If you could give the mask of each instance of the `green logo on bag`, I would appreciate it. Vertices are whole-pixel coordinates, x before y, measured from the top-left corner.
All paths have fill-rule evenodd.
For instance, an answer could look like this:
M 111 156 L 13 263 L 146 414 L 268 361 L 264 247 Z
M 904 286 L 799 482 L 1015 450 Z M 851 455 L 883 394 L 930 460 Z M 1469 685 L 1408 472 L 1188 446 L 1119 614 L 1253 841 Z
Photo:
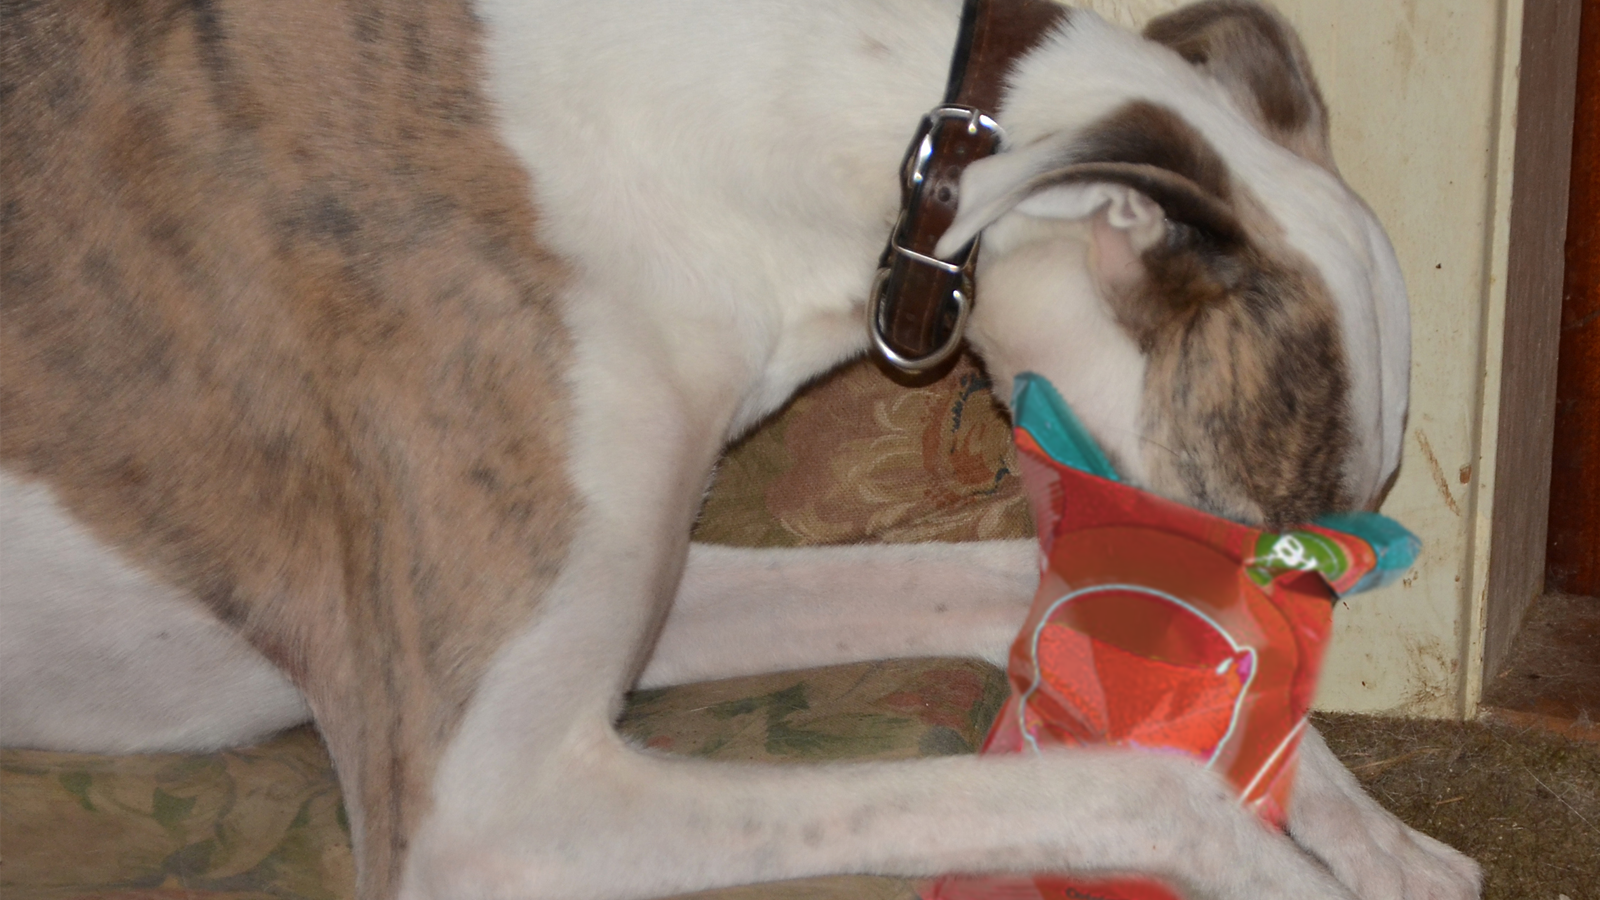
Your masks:
M 1305 531 L 1292 531 L 1281 534 L 1263 533 L 1257 540 L 1254 557 L 1249 563 L 1249 570 L 1252 580 L 1264 587 L 1277 575 L 1287 571 L 1318 571 L 1330 583 L 1337 581 L 1348 569 L 1349 561 L 1343 550 L 1334 542 L 1319 534 Z

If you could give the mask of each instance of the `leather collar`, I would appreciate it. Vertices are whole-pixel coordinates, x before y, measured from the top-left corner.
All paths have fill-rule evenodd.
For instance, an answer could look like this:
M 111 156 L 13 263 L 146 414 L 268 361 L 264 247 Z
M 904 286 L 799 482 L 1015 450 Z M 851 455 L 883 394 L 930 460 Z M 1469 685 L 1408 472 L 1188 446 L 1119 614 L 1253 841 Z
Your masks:
M 948 260 L 934 257 L 934 247 L 957 213 L 960 176 L 968 164 L 999 151 L 1004 137 L 996 121 L 1002 91 L 1012 63 L 1037 45 L 1050 28 L 1066 17 L 1067 9 L 1050 0 L 966 0 L 958 40 L 953 54 L 944 103 L 925 115 L 908 149 L 902 169 L 902 202 L 900 214 L 880 261 L 868 303 L 869 329 L 875 349 L 890 365 L 909 373 L 925 372 L 950 358 L 959 346 L 973 299 L 973 274 L 977 253 L 977 239 Z

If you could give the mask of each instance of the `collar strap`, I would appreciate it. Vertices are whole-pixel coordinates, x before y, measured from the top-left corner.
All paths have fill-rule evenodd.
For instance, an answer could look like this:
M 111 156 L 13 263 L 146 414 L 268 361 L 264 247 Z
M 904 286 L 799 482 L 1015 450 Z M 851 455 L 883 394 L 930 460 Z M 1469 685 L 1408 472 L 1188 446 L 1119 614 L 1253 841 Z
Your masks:
M 1037 45 L 1050 28 L 1063 19 L 1068 11 L 1050 0 L 966 0 L 944 102 L 924 116 L 903 161 L 902 208 L 881 259 L 868 301 L 869 329 L 875 349 L 894 367 L 913 373 L 934 368 L 951 356 L 959 346 L 973 299 L 973 274 L 977 253 L 977 238 L 948 260 L 934 257 L 935 246 L 956 215 L 961 174 L 969 163 L 998 152 L 1005 138 L 996 120 L 1001 94 L 1012 63 Z

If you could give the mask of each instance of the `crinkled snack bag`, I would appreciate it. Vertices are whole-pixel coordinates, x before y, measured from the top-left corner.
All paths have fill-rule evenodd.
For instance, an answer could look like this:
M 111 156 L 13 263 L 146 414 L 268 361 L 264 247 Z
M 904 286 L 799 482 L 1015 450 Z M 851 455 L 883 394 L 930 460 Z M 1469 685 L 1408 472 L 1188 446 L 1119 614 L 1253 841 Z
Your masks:
M 1339 513 L 1280 535 L 1197 511 L 1120 482 L 1106 458 L 1048 380 L 1026 373 L 1017 378 L 1013 406 L 1018 456 L 1041 547 L 1041 582 L 1031 612 L 1011 650 L 1008 672 L 1013 690 L 986 739 L 982 753 L 1037 753 L 1051 745 L 1107 744 L 1186 755 L 1224 775 L 1239 791 L 1243 803 L 1280 829 L 1285 824 L 1298 741 L 1307 722 L 1335 598 L 1396 580 L 1414 563 L 1421 543 L 1401 526 L 1373 512 Z M 1059 875 L 947 877 L 924 887 L 924 900 L 1178 900 L 1175 891 L 1151 879 L 1086 880 Z

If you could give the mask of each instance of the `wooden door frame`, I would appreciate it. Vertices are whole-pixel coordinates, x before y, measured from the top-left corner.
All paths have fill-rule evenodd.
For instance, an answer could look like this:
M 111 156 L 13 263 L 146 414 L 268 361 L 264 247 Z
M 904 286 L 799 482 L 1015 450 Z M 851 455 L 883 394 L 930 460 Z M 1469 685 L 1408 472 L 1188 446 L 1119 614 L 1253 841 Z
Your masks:
M 1548 590 L 1600 598 L 1600 0 L 1584 0 L 1566 246 L 1566 271 L 1556 392 L 1555 429 L 1546 578 Z
M 1543 592 L 1548 525 L 1560 322 L 1580 24 L 1583 0 L 1523 0 L 1520 64 L 1518 80 L 1510 232 L 1492 504 L 1483 617 L 1483 680 L 1488 682 L 1500 668 L 1530 603 Z

